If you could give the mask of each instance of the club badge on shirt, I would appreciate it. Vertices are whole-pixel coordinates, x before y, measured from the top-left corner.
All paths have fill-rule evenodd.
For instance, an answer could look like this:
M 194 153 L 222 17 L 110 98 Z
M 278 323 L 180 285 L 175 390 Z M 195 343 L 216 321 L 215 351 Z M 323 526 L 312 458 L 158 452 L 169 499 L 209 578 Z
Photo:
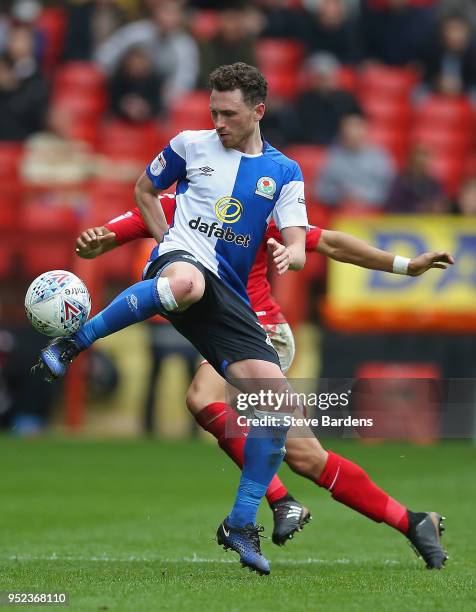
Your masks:
M 276 191 L 276 183 L 274 179 L 267 176 L 265 176 L 258 179 L 256 186 L 255 194 L 262 196 L 268 199 L 273 199 Z

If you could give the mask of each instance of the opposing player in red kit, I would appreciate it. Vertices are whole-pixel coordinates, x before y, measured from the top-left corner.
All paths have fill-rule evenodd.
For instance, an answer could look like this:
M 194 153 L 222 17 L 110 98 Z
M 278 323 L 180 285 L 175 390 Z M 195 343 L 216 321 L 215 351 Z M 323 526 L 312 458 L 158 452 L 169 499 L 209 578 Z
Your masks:
M 422 557 L 429 569 L 442 569 L 448 556 L 439 543 L 443 528 L 443 518 L 435 512 L 412 512 L 374 484 L 365 471 L 359 466 L 329 450 L 325 450 L 309 429 L 302 437 L 287 436 L 285 460 L 292 470 L 329 491 L 333 498 L 377 522 L 383 522 L 399 531 L 407 537 L 418 555 Z M 424 253 L 413 259 L 408 260 L 375 248 L 356 238 L 344 233 L 314 227 L 307 233 L 306 250 L 318 252 L 339 261 L 367 268 L 416 276 L 434 268 L 444 269 L 454 261 L 447 252 Z M 187 406 L 199 424 L 216 438 L 219 445 L 241 469 L 243 463 L 243 452 L 247 428 L 238 426 L 236 413 L 225 401 L 225 382 L 207 362 L 202 362 L 187 393 Z M 289 369 L 294 356 L 294 341 L 291 330 L 272 294 L 266 275 L 269 250 L 280 274 L 284 249 L 280 242 L 280 234 L 275 225 L 270 225 L 249 277 L 247 291 L 252 307 L 278 353 L 283 371 Z M 78 255 L 84 258 L 93 258 L 134 239 L 152 237 L 137 207 L 102 226 L 85 229 L 77 239 L 76 250 Z M 274 517 L 273 543 L 281 546 L 306 524 L 311 517 L 309 511 L 291 496 L 276 474 L 268 488 L 266 496 Z M 162 194 L 159 198 L 168 223 L 173 223 L 175 200 L 173 194 Z M 231 429 L 240 435 L 226 435 Z

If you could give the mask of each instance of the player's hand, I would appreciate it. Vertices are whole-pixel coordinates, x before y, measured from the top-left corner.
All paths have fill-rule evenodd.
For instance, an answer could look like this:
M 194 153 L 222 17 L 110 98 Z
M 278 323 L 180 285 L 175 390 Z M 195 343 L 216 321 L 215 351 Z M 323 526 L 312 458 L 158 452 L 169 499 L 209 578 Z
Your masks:
M 291 256 L 288 248 L 274 239 L 275 238 L 270 238 L 267 242 L 268 249 L 272 255 L 274 263 L 276 266 L 278 274 L 281 275 L 285 273 L 289 268 L 291 261 Z
M 412 259 L 408 266 L 408 275 L 413 276 L 418 276 L 424 273 L 430 269 L 447 269 L 448 265 L 454 265 L 454 259 L 450 253 L 442 251 L 438 252 L 430 252 L 424 253 Z
M 76 238 L 76 251 L 77 255 L 83 258 L 90 259 L 94 258 L 106 251 L 111 249 L 115 244 L 116 234 L 108 230 L 107 228 L 102 226 L 103 227 L 93 227 L 85 230 Z

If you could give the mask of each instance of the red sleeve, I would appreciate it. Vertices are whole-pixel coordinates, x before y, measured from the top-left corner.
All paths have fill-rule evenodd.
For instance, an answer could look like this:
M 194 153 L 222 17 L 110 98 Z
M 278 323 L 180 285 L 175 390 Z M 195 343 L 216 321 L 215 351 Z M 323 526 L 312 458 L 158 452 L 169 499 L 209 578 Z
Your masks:
M 111 220 L 105 224 L 106 228 L 116 233 L 116 240 L 119 244 L 123 244 L 139 238 L 150 238 L 151 235 L 137 207 Z
M 306 251 L 310 252 L 315 250 L 320 239 L 322 233 L 322 229 L 311 225 L 306 234 Z M 282 236 L 276 225 L 272 222 L 268 227 L 267 231 L 266 231 L 264 240 L 266 243 L 268 239 L 273 238 L 282 244 Z
M 309 226 L 309 229 L 306 235 L 306 251 L 310 252 L 315 251 L 320 239 L 322 233 L 322 229 L 318 227 L 314 226 Z
M 113 219 L 105 224 L 105 227 L 116 233 L 116 239 L 119 244 L 123 244 L 139 238 L 150 238 L 152 236 L 141 215 L 139 208 L 137 207 Z M 173 220 L 175 208 L 175 196 L 167 194 L 162 194 L 159 197 L 167 222 L 170 226 Z

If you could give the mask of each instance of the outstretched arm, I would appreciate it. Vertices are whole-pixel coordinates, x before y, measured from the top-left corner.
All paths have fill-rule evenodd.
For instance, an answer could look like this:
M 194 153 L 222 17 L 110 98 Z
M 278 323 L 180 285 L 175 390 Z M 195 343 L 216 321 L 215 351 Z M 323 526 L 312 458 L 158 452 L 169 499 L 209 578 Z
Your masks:
M 293 270 L 300 270 L 304 267 L 306 259 L 305 251 L 306 237 L 306 227 L 288 227 L 281 230 L 281 234 L 285 244 L 282 244 L 272 237 L 267 240 L 268 249 L 270 250 L 279 275 L 284 274 L 288 269 Z
M 323 230 L 316 247 L 316 251 L 338 261 L 351 264 L 370 269 L 407 274 L 411 276 L 418 276 L 433 268 L 446 269 L 448 265 L 454 264 L 454 259 L 450 253 L 443 251 L 424 253 L 412 259 L 403 258 L 376 248 L 357 238 L 343 232 L 328 230 Z

